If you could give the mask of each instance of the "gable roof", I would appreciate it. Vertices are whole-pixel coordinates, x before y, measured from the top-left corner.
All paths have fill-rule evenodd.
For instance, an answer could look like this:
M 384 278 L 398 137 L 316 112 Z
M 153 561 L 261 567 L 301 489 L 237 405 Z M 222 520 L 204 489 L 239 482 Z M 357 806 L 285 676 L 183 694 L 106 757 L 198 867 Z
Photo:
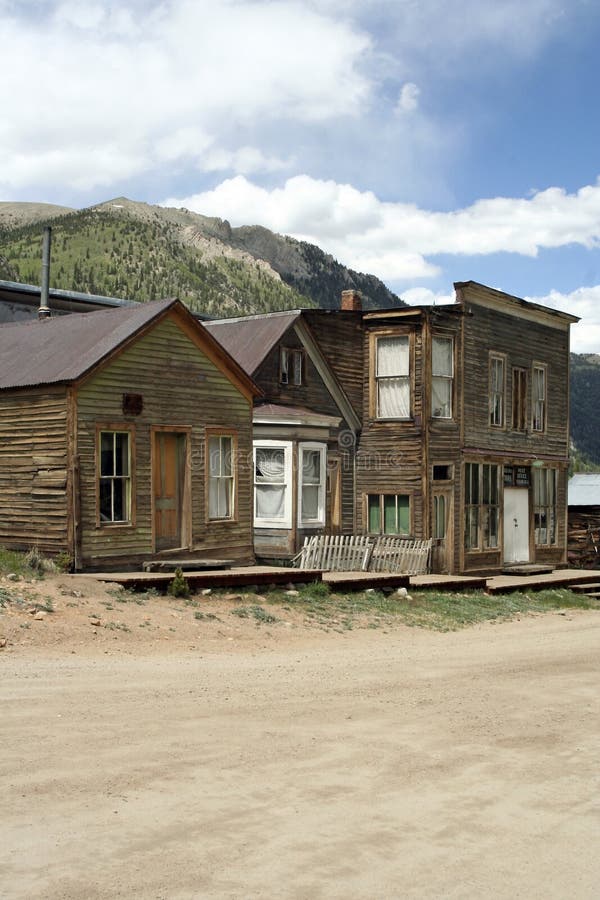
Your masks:
M 20 388 L 48 384 L 64 384 L 79 380 L 141 331 L 172 311 L 176 311 L 203 340 L 208 354 L 230 378 L 241 383 L 248 394 L 261 394 L 245 372 L 191 314 L 178 299 L 167 299 L 88 313 L 78 313 L 41 320 L 34 320 L 0 325 L 0 389 Z
M 572 476 L 568 483 L 568 506 L 600 506 L 600 473 L 579 473 Z
M 289 311 L 250 316 L 208 321 L 204 323 L 205 327 L 237 361 L 248 374 L 252 375 L 291 325 L 302 315 L 300 310 Z
M 359 416 L 353 407 L 330 366 L 311 330 L 304 318 L 302 309 L 260 315 L 210 321 L 205 323 L 205 327 L 225 348 L 250 376 L 254 374 L 288 329 L 293 327 L 324 383 L 346 421 L 354 431 L 360 430 L 361 423 Z

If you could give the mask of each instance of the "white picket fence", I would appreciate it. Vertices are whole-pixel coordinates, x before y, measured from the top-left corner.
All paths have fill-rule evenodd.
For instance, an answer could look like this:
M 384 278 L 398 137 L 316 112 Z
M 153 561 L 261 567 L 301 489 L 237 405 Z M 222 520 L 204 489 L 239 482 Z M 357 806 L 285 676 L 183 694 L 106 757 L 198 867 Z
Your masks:
M 303 548 L 293 561 L 299 569 L 318 569 L 324 571 L 365 571 L 399 573 L 415 575 L 429 572 L 432 540 L 414 540 L 386 535 L 374 537 L 363 535 L 314 535 L 305 539 Z

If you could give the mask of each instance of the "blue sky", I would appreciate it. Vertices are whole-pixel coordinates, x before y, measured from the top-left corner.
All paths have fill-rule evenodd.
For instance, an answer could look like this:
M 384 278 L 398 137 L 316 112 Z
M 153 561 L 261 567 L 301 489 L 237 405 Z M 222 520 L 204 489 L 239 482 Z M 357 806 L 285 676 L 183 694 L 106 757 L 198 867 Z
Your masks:
M 311 0 L 300 3 L 283 0 L 63 0 L 0 0 L 0 27 L 3 38 L 3 71 L 0 83 L 0 200 L 43 201 L 81 207 L 122 195 L 147 202 L 181 206 L 239 224 L 259 224 L 318 244 L 348 266 L 377 275 L 410 302 L 442 302 L 452 295 L 452 282 L 471 279 L 584 317 L 573 330 L 573 350 L 600 353 L 600 141 L 599 88 L 600 4 L 593 0 Z

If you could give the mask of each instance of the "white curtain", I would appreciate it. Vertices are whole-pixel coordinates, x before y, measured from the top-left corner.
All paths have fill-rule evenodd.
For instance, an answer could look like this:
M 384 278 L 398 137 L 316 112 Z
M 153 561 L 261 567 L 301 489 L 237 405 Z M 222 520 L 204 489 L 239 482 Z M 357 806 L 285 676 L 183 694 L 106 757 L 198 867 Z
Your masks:
M 452 355 L 452 339 L 439 339 L 434 338 L 432 346 L 432 375 L 437 375 L 450 376 L 453 374 Z
M 256 517 L 260 519 L 285 519 L 285 503 L 287 487 L 285 483 L 285 453 L 283 448 L 256 448 L 255 496 L 256 512 Z
M 285 495 L 286 489 L 285 485 L 271 485 L 257 484 L 255 489 L 256 507 L 256 514 L 257 518 L 272 519 L 283 519 L 285 515 Z
M 381 418 L 410 418 L 410 385 L 407 378 L 385 378 L 378 381 L 378 416 Z
M 274 482 L 279 483 L 284 481 L 285 461 L 284 449 L 274 448 L 256 448 L 256 482 L 259 483 L 263 482 L 268 483 Z
M 377 339 L 377 377 L 404 376 L 409 376 L 409 342 L 408 337 L 390 337 Z

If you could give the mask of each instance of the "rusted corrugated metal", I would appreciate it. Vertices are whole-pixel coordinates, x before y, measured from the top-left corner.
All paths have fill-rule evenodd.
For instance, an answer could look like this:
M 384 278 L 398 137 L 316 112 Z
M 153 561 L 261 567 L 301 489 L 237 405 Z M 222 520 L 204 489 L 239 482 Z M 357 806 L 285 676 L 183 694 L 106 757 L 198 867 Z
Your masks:
M 209 321 L 204 323 L 206 329 L 212 334 L 247 373 L 252 375 L 274 346 L 301 315 L 299 310 L 269 314 L 259 316 Z

